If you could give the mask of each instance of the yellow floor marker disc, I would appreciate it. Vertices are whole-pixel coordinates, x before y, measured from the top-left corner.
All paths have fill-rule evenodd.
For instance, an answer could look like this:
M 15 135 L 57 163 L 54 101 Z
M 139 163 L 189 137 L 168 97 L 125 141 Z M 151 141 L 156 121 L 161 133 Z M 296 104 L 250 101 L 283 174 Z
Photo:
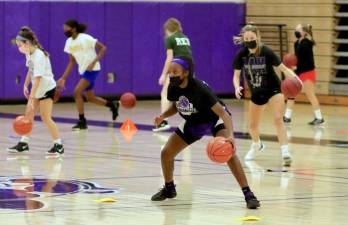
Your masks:
M 116 202 L 116 199 L 112 198 L 104 198 L 100 199 L 94 200 L 95 202 L 100 203 L 111 203 Z
M 238 221 L 249 222 L 256 222 L 261 220 L 261 218 L 254 216 L 248 216 L 246 217 L 241 217 L 237 219 Z

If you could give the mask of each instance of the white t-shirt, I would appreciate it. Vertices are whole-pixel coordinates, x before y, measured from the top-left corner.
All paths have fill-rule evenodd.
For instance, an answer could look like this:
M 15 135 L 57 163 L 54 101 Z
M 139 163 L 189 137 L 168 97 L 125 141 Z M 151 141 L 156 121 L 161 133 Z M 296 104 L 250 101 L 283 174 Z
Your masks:
M 95 48 L 97 41 L 98 40 L 89 35 L 84 33 L 79 33 L 76 39 L 72 39 L 72 37 L 71 37 L 67 39 L 65 44 L 64 51 L 65 52 L 72 55 L 76 59 L 79 69 L 79 73 L 82 74 L 86 71 L 87 68 L 90 64 L 97 56 L 97 54 Z M 94 71 L 98 71 L 102 68 L 100 68 L 100 64 L 98 61 L 93 68 Z
M 51 90 L 56 87 L 56 83 L 54 79 L 54 76 L 52 72 L 51 64 L 49 59 L 50 58 L 45 55 L 43 51 L 39 49 L 37 49 L 30 55 L 26 55 L 26 66 L 28 67 L 31 74 L 31 80 L 33 85 L 36 77 L 41 77 L 41 79 L 37 90 L 35 94 L 35 98 L 40 98 L 45 97 L 46 92 L 50 91 Z

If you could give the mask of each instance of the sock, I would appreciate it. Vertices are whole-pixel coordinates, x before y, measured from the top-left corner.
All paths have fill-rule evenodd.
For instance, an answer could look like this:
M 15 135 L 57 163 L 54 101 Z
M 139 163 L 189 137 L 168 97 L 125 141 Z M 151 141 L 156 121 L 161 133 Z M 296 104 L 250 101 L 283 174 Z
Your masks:
M 280 146 L 282 154 L 288 154 L 289 152 L 289 148 L 287 144 L 283 145 Z
M 288 107 L 285 112 L 285 115 L 284 116 L 289 119 L 291 118 L 292 113 L 292 109 L 288 109 Z
M 245 186 L 247 187 L 243 187 L 242 189 L 243 195 L 244 193 L 245 198 L 250 198 L 254 196 L 249 187 L 250 186 Z
M 321 110 L 319 109 L 314 111 L 315 117 L 315 118 L 320 120 L 324 118 L 322 118 Z
M 62 143 L 61 139 L 56 139 L 55 141 L 54 139 L 54 144 L 57 144 L 62 145 Z
M 85 114 L 79 114 L 79 119 L 80 121 L 84 121 L 85 123 L 86 119 L 85 116 L 83 115 Z
M 111 100 L 107 100 L 107 102 L 105 106 L 109 108 L 114 108 L 115 107 L 112 101 Z
M 29 141 L 29 137 L 25 136 L 22 136 L 20 140 L 20 142 L 27 143 L 28 145 Z
M 175 190 L 175 185 L 173 181 L 167 183 L 166 181 L 165 185 L 166 189 L 171 190 Z

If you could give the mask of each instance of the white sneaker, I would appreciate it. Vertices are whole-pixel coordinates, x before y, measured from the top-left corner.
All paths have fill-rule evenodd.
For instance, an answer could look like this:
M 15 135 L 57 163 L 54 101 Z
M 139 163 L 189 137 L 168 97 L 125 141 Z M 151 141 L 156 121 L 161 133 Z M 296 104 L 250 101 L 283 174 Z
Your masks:
M 254 160 L 254 158 L 258 155 L 263 151 L 264 151 L 266 147 L 263 143 L 264 142 L 260 142 L 260 143 L 259 147 L 258 145 L 253 143 L 250 148 L 250 149 L 244 158 L 247 161 Z
M 164 120 L 163 120 L 161 124 L 153 129 L 153 132 L 159 132 L 168 130 L 172 127 L 168 124 L 168 121 Z
M 283 166 L 290 167 L 292 162 L 292 157 L 290 153 L 288 152 L 290 151 L 283 151 L 282 154 Z

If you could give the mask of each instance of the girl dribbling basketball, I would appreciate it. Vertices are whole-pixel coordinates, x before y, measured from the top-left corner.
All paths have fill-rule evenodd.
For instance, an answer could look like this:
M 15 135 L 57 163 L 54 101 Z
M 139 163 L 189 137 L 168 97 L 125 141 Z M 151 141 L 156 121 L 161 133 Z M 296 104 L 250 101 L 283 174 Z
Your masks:
M 84 33 L 88 27 L 72 19 L 65 22 L 64 27 L 64 33 L 68 38 L 66 41 L 64 50 L 69 56 L 69 63 L 64 73 L 57 83 L 62 89 L 65 85 L 65 82 L 71 71 L 76 63 L 78 64 L 78 70 L 81 76 L 81 78 L 75 88 L 74 92 L 74 96 L 79 115 L 79 122 L 71 129 L 76 130 L 83 130 L 87 129 L 87 121 L 84 115 L 84 107 L 83 92 L 86 92 L 87 100 L 95 104 L 108 107 L 112 113 L 112 119 L 115 120 L 118 116 L 119 101 L 109 101 L 95 95 L 93 90 L 95 83 L 95 81 L 100 71 L 101 67 L 99 61 L 103 56 L 106 50 L 106 46 L 90 35 Z M 98 55 L 95 49 L 99 50 Z
M 234 60 L 234 73 L 233 82 L 236 96 L 239 100 L 242 95 L 242 87 L 240 87 L 240 77 L 242 69 L 251 93 L 251 99 L 249 108 L 250 128 L 250 134 L 252 138 L 252 143 L 249 152 L 245 155 L 245 160 L 253 160 L 257 153 L 261 152 L 265 149 L 265 145 L 260 141 L 259 126 L 262 112 L 264 111 L 266 105 L 268 104 L 271 108 L 276 128 L 281 150 L 283 162 L 283 166 L 291 166 L 292 158 L 289 152 L 285 127 L 282 118 L 282 114 L 285 106 L 284 102 L 284 98 L 280 90 L 280 80 L 276 74 L 273 67 L 277 67 L 281 71 L 288 77 L 296 77 L 296 74 L 281 63 L 280 59 L 276 55 L 271 49 L 262 43 L 260 33 L 257 27 L 253 25 L 247 25 L 242 29 L 240 37 L 235 37 L 236 43 L 245 45 L 237 54 Z
M 322 125 L 324 122 L 320 109 L 320 105 L 315 93 L 316 74 L 314 61 L 313 48 L 315 46 L 315 42 L 313 38 L 312 27 L 310 24 L 305 25 L 299 24 L 296 28 L 294 33 L 297 40 L 294 45 L 294 49 L 298 60 L 297 65 L 295 72 L 303 83 L 303 90 L 311 104 L 313 109 L 314 115 L 315 116 L 314 120 L 308 123 L 310 125 Z M 294 99 L 288 99 L 285 114 L 283 119 L 285 123 L 291 123 L 292 110 L 295 102 Z
M 181 57 L 179 58 L 174 58 L 171 63 L 169 69 L 169 76 L 170 82 L 167 97 L 170 102 L 170 106 L 159 116 L 155 118 L 155 125 L 159 124 L 166 118 L 172 116 L 178 112 L 182 116 L 184 120 L 170 137 L 161 152 L 161 161 L 165 184 L 159 192 L 152 196 L 152 201 L 161 201 L 167 198 L 172 198 L 176 197 L 176 190 L 173 177 L 174 167 L 174 159 L 183 149 L 197 141 L 207 134 L 211 134 L 227 138 L 234 144 L 232 121 L 230 114 L 221 100 L 219 100 L 206 83 L 193 77 L 193 66 L 192 59 Z M 226 163 L 237 180 L 245 196 L 245 200 L 248 208 L 255 209 L 260 206 L 259 202 L 250 189 L 242 167 L 236 154 Z
M 50 60 L 48 54 L 40 44 L 36 36 L 29 27 L 23 27 L 20 31 L 15 40 L 18 50 L 26 56 L 26 65 L 28 70 L 24 85 L 23 91 L 25 96 L 28 100 L 27 106 L 26 117 L 31 121 L 33 121 L 35 113 L 39 107 L 40 109 L 41 118 L 48 128 L 53 140 L 53 147 L 46 153 L 53 154 L 64 154 L 64 149 L 59 134 L 57 126 L 51 117 L 53 103 L 56 87 L 56 83 L 52 72 Z M 18 144 L 8 149 L 11 152 L 24 152 L 29 151 L 29 139 L 30 133 L 25 136 L 22 136 Z M 30 92 L 29 90 L 30 80 L 32 85 Z

